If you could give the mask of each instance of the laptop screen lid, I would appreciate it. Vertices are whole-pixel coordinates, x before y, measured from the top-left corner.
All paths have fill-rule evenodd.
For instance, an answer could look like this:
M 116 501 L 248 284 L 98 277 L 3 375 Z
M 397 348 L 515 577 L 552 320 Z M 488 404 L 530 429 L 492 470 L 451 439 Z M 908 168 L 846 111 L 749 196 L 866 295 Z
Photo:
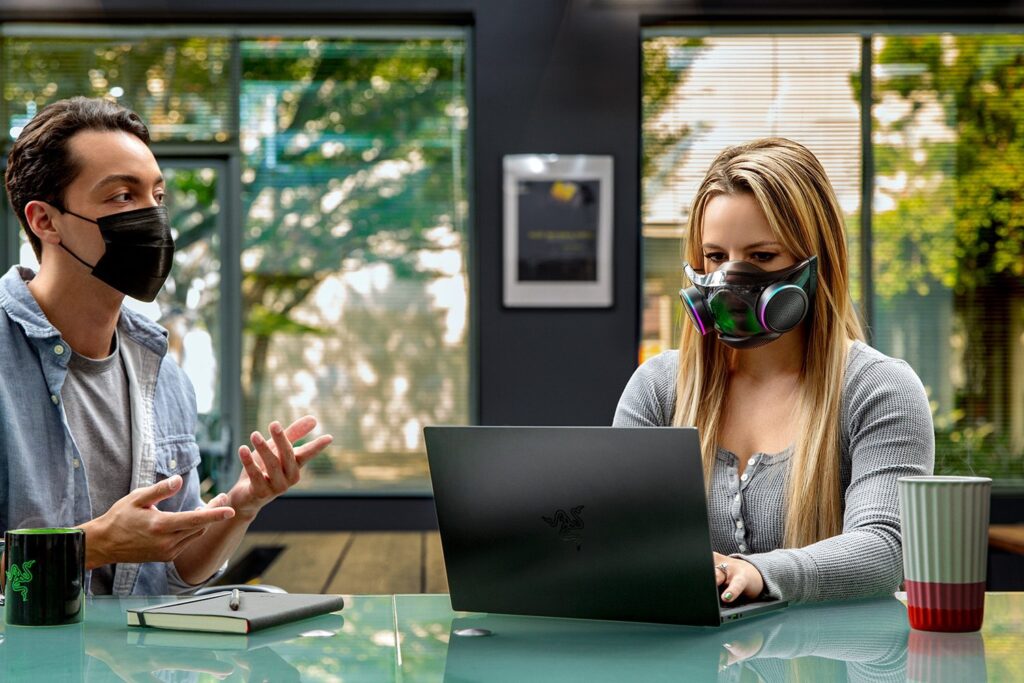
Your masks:
M 528 427 L 426 427 L 424 432 L 453 609 L 479 612 L 719 626 L 721 619 L 709 538 L 699 439 L 694 428 Z

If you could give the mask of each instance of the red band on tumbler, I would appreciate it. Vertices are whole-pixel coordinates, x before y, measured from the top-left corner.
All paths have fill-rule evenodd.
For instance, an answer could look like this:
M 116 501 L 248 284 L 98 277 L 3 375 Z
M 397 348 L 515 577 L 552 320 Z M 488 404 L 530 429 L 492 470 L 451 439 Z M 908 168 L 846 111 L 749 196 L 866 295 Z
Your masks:
M 955 583 L 923 582 L 907 580 L 905 583 L 907 588 L 909 620 L 912 628 L 920 630 L 952 632 L 966 632 L 979 630 L 983 622 L 985 582 L 959 584 Z

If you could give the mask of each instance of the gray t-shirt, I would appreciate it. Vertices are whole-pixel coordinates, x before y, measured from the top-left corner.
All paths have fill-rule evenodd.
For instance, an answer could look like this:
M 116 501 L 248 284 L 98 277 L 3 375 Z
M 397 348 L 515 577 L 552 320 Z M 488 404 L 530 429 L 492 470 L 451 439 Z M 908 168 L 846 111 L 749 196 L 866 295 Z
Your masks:
M 61 391 L 69 427 L 83 462 L 72 463 L 76 467 L 85 467 L 93 518 L 106 513 L 115 502 L 130 492 L 133 460 L 130 402 L 127 374 L 118 347 L 119 339 L 115 332 L 113 353 L 102 359 L 91 359 L 72 351 L 68 366 L 68 373 Z M 105 565 L 92 571 L 91 591 L 95 594 L 111 594 L 115 565 Z
M 713 551 L 743 558 L 757 567 L 771 596 L 796 601 L 832 600 L 880 594 L 896 590 L 903 577 L 901 535 L 896 480 L 902 476 L 931 474 L 934 466 L 934 435 L 929 403 L 921 381 L 906 362 L 889 357 L 858 341 L 849 350 L 842 394 L 840 471 L 843 496 L 843 533 L 799 549 L 783 549 L 785 491 L 792 447 L 775 454 L 758 453 L 751 458 L 743 475 L 739 475 L 739 458 L 723 448 L 718 448 L 708 499 L 709 524 Z M 620 398 L 612 424 L 624 427 L 671 425 L 676 401 L 678 351 L 668 351 L 648 360 L 635 372 Z

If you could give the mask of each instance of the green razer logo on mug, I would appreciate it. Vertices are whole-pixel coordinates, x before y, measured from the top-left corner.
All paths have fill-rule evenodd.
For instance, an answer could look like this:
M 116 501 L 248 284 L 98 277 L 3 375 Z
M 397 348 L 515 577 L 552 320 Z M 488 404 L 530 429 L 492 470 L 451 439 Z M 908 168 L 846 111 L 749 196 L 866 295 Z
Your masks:
M 27 584 L 31 582 L 33 576 L 31 572 L 31 567 L 35 564 L 36 560 L 28 560 L 23 563 L 21 567 L 15 564 L 8 569 L 7 576 L 7 581 L 11 588 L 12 592 L 20 592 L 22 596 L 22 600 L 28 602 L 28 592 L 29 588 Z

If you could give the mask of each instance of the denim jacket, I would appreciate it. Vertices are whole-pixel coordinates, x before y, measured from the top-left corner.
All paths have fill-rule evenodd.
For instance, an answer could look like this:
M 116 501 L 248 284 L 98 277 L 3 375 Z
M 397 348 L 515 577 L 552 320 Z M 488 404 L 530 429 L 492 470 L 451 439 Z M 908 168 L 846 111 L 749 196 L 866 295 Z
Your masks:
M 71 349 L 47 319 L 27 287 L 35 272 L 15 265 L 0 280 L 0 519 L 0 530 L 36 527 L 74 527 L 93 519 L 84 461 L 70 432 L 61 395 Z M 157 504 L 164 511 L 192 510 L 201 505 L 197 467 L 201 458 L 194 436 L 197 417 L 194 392 L 188 378 L 167 354 L 167 331 L 144 317 L 123 307 L 118 323 L 119 335 L 136 343 L 119 345 L 128 377 L 132 432 L 132 489 L 146 486 L 180 473 L 184 483 L 176 495 Z M 196 587 L 184 582 L 172 563 L 118 563 L 114 576 L 113 593 L 118 596 L 180 593 Z

